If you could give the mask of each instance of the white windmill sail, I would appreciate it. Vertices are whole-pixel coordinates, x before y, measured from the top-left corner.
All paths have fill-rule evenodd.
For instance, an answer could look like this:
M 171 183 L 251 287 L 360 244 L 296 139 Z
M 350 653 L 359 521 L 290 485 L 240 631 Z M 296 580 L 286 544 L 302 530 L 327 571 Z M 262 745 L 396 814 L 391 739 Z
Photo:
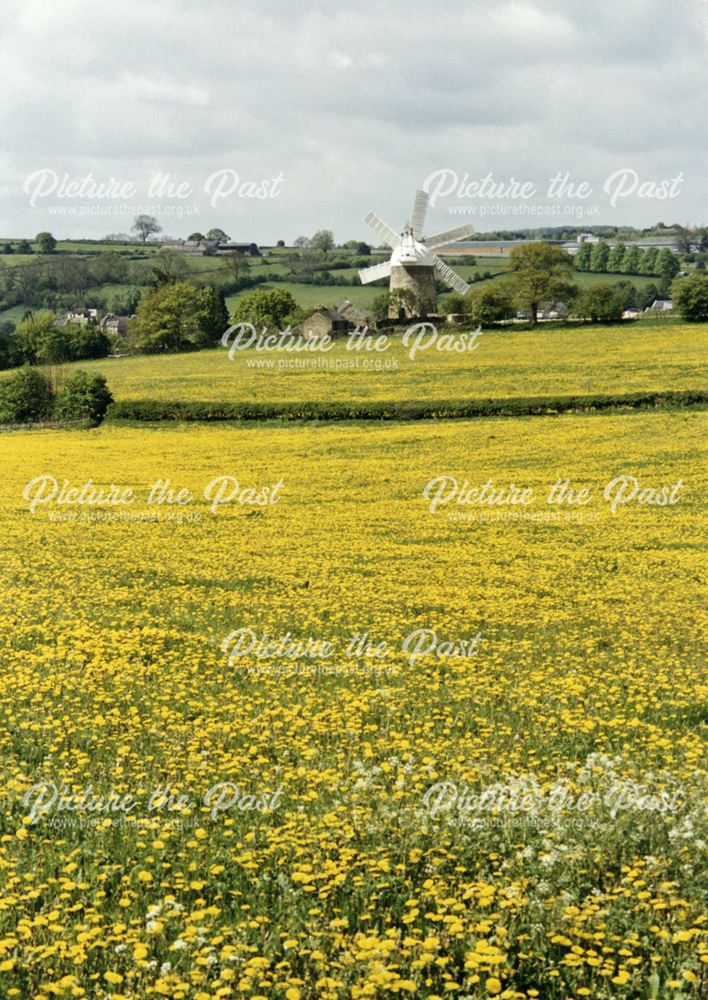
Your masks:
M 428 201 L 428 193 L 422 190 L 418 190 L 415 195 L 413 209 L 410 222 L 414 238 L 421 241 Z
M 364 220 L 382 239 L 392 250 L 400 244 L 400 235 L 397 233 L 374 213 L 370 211 Z
M 433 251 L 450 243 L 458 241 L 474 234 L 474 227 L 470 225 L 464 225 L 423 238 L 423 242 Z
M 447 285 L 464 296 L 469 290 L 470 286 L 453 270 L 438 257 L 433 254 L 434 266 Z
M 362 269 L 358 274 L 363 285 L 391 276 L 392 288 L 396 280 L 401 288 L 399 271 L 407 270 L 413 283 L 418 282 L 423 294 L 428 294 L 429 284 L 433 269 L 447 285 L 463 295 L 467 293 L 470 287 L 464 279 L 438 257 L 433 251 L 474 234 L 472 225 L 464 225 L 426 237 L 422 236 L 429 195 L 420 189 L 415 195 L 410 223 L 405 224 L 400 235 L 372 211 L 366 216 L 365 221 L 392 251 L 390 260 Z M 428 277 L 423 276 L 428 269 Z
M 378 264 L 374 265 L 359 271 L 359 278 L 364 285 L 380 279 L 389 277 L 391 273 L 391 260 Z

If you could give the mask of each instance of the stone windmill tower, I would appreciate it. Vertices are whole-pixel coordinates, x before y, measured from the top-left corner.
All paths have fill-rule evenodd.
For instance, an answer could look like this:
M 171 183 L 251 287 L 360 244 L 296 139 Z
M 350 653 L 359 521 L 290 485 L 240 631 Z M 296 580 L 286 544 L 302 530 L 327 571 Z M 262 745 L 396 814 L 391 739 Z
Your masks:
M 436 250 L 473 234 L 473 226 L 465 225 L 429 236 L 422 235 L 428 200 L 428 193 L 420 190 L 416 192 L 410 223 L 406 223 L 401 233 L 397 233 L 371 211 L 364 220 L 392 250 L 391 260 L 360 270 L 359 275 L 363 285 L 385 277 L 390 277 L 391 302 L 389 312 L 391 318 L 415 318 L 436 312 L 436 276 L 440 277 L 448 286 L 464 295 L 469 289 L 469 285 L 435 254 Z

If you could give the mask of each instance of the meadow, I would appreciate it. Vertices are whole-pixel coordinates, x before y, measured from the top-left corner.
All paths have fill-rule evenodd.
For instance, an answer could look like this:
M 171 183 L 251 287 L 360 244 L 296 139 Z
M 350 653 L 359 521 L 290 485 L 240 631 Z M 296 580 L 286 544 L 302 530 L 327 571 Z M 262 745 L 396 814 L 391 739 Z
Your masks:
M 329 1000 L 415 996 L 429 998 L 699 998 L 708 960 L 704 914 L 705 792 L 702 729 L 706 691 L 697 638 L 706 616 L 699 594 L 703 412 L 676 411 L 405 425 L 100 427 L 94 430 L 13 432 L 3 435 L 1 636 L 0 741 L 2 749 L 0 996 L 21 998 Z M 527 508 L 447 504 L 432 512 L 425 485 L 439 476 L 535 491 Z M 31 512 L 24 486 L 40 476 L 135 491 L 134 504 L 110 509 L 47 501 Z M 245 628 L 260 637 L 331 643 L 329 659 L 235 655 L 234 635 Z M 692 349 L 678 338 L 661 357 L 635 340 L 619 380 L 676 378 L 681 348 Z M 525 351 L 489 337 L 526 393 L 541 379 L 546 333 L 522 335 Z M 683 483 L 673 504 L 626 503 L 613 512 L 604 488 L 624 473 L 651 489 Z M 281 483 L 276 504 L 213 503 L 215 477 L 236 476 L 242 490 Z M 583 332 L 606 340 L 605 351 L 572 356 L 568 378 L 599 381 L 615 360 L 607 332 Z M 560 479 L 591 492 L 588 504 L 556 508 L 544 501 L 549 485 Z M 147 504 L 148 488 L 158 479 L 192 492 L 184 505 Z M 179 358 L 159 359 L 192 399 L 207 374 L 180 383 Z M 435 646 L 412 655 L 411 632 L 434 630 Z M 132 808 L 98 811 L 90 797 L 111 795 Z M 193 357 L 235 371 L 215 352 Z M 232 375 L 231 392 L 254 392 Z M 314 376 L 300 374 L 299 396 Z
M 411 357 L 399 334 L 391 335 L 389 348 L 383 353 L 347 350 L 342 340 L 327 354 L 306 355 L 248 349 L 236 352 L 231 362 L 225 348 L 176 355 L 140 356 L 84 361 L 65 366 L 66 373 L 75 367 L 104 373 L 116 400 L 146 399 L 206 402 L 247 401 L 296 401 L 413 400 L 522 397 L 703 388 L 708 345 L 705 324 L 641 323 L 610 327 L 573 327 L 519 331 L 512 328 L 482 332 L 475 349 L 461 353 L 437 350 L 434 344 Z

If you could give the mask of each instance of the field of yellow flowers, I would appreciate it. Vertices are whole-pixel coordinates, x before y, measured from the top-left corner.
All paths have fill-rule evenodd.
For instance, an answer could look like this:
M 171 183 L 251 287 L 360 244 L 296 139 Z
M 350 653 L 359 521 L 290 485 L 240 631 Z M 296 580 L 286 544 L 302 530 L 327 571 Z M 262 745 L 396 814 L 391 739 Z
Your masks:
M 704 388 L 708 350 L 708 324 L 654 323 L 644 321 L 620 326 L 587 326 L 521 331 L 500 329 L 485 331 L 474 341 L 474 349 L 461 351 L 437 348 L 445 336 L 458 336 L 440 327 L 436 340 L 427 334 L 411 334 L 405 346 L 399 333 L 391 336 L 385 351 L 347 350 L 345 340 L 337 340 L 329 352 L 311 354 L 248 350 L 234 351 L 232 361 L 225 347 L 185 354 L 123 357 L 79 362 L 65 367 L 103 372 L 117 401 L 142 399 L 197 402 L 282 401 L 427 400 L 485 397 L 548 396 Z
M 0 997 L 45 1000 L 56 997 L 303 1000 L 351 998 L 698 998 L 705 983 L 703 722 L 706 691 L 700 656 L 701 494 L 697 448 L 706 417 L 689 410 L 401 425 L 100 427 L 94 430 L 3 434 L 0 740 Z M 485 482 L 498 491 L 527 490 L 528 505 L 456 503 Z M 549 505 L 548 487 L 566 479 L 584 503 Z M 612 508 L 613 480 L 633 475 L 641 492 Z

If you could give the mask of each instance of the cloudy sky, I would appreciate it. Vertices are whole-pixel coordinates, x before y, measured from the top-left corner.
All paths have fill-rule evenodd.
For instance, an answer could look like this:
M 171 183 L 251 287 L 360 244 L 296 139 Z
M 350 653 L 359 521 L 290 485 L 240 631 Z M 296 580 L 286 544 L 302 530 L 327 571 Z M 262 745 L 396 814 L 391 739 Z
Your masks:
M 0 236 L 21 238 L 48 228 L 60 237 L 126 232 L 138 211 L 157 215 L 167 235 L 182 236 L 217 225 L 236 239 L 268 243 L 331 227 L 338 241 L 371 236 L 361 219 L 371 208 L 397 227 L 405 221 L 415 189 L 426 185 L 432 196 L 428 232 L 470 221 L 478 231 L 534 225 L 708 223 L 707 141 L 708 3 L 703 0 L 386 0 L 362 0 L 345 4 L 327 0 L 81 0 L 3 0 L 0 27 L 0 130 Z M 549 193 L 550 179 L 567 177 L 569 187 Z

